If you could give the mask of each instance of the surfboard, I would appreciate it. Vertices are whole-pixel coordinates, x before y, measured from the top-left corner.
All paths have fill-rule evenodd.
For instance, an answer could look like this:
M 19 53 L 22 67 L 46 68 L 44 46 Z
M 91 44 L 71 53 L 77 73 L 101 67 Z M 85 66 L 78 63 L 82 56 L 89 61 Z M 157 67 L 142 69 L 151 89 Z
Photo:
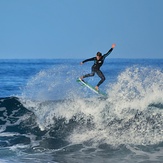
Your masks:
M 92 86 L 88 83 L 83 80 L 82 81 L 79 77 L 76 81 L 80 83 L 84 86 L 85 86 L 95 93 L 100 95 L 107 96 L 107 94 L 101 91 L 97 90 Z

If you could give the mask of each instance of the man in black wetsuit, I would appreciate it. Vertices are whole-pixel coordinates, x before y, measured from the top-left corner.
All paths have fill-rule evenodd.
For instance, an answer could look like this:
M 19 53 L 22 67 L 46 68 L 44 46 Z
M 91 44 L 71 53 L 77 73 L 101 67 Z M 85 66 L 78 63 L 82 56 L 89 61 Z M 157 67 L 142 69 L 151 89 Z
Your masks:
M 83 78 L 94 76 L 95 74 L 96 73 L 101 79 L 97 85 L 96 85 L 95 89 L 98 90 L 99 86 L 105 81 L 105 77 L 101 70 L 100 69 L 100 68 L 103 64 L 105 59 L 112 51 L 116 45 L 114 44 L 112 44 L 112 47 L 106 54 L 102 55 L 101 52 L 97 52 L 96 57 L 90 58 L 85 60 L 81 62 L 81 65 L 86 62 L 90 61 L 94 61 L 94 63 L 92 67 L 92 72 L 90 74 L 86 74 L 86 75 L 80 77 L 81 80 L 83 80 Z

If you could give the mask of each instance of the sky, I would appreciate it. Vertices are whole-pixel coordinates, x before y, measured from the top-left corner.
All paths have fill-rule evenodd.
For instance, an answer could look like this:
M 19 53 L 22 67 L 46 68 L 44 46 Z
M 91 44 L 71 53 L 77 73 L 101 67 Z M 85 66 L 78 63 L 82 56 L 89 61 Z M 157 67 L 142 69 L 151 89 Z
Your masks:
M 116 42 L 116 47 L 109 57 L 114 58 L 154 58 L 163 59 L 163 0 L 0 0 L 0 59 L 32 59 L 43 58 L 52 59 L 59 58 L 63 59 L 74 58 L 89 58 L 95 56 L 98 50 L 104 54 L 110 49 L 112 44 Z

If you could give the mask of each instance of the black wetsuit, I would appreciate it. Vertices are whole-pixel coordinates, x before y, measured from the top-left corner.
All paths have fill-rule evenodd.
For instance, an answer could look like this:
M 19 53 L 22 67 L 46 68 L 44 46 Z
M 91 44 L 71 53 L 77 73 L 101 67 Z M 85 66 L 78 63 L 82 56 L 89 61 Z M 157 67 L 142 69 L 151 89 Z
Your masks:
M 90 77 L 90 76 L 94 76 L 95 74 L 96 73 L 101 79 L 97 85 L 98 87 L 105 81 L 105 77 L 101 70 L 100 69 L 100 68 L 103 64 L 106 57 L 112 52 L 113 48 L 111 48 L 107 53 L 102 56 L 101 57 L 98 61 L 96 57 L 95 57 L 87 59 L 81 62 L 84 63 L 90 61 L 94 61 L 94 63 L 92 67 L 92 72 L 89 74 L 84 75 L 83 78 Z

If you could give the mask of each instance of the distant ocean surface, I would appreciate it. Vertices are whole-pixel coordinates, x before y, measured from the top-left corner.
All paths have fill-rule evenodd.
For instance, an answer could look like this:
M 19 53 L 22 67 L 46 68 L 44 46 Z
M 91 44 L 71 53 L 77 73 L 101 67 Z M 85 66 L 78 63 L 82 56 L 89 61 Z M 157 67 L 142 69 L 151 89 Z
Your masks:
M 56 59 L 50 60 L 46 59 L 30 60 L 14 60 L 0 60 L 0 163 L 96 163 L 163 163 L 163 59 L 106 59 L 104 64 L 101 69 L 105 75 L 106 79 L 99 89 L 107 94 L 107 97 L 100 96 L 76 82 L 77 77 L 90 72 L 93 62 L 89 62 L 79 65 L 82 60 L 76 59 Z M 94 86 L 99 82 L 100 78 L 96 75 L 93 77 L 84 79 Z

